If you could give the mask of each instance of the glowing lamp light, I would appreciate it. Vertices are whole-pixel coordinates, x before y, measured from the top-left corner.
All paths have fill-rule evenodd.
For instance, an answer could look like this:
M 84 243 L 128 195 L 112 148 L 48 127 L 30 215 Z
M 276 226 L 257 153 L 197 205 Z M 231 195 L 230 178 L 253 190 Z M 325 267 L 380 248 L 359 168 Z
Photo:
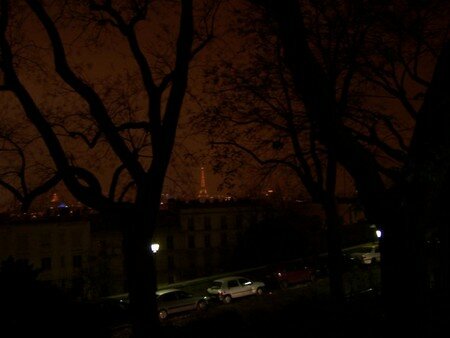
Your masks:
M 152 243 L 150 246 L 152 252 L 155 253 L 159 250 L 160 245 L 157 243 Z
M 382 234 L 382 231 L 380 230 L 376 230 L 376 233 L 375 231 L 377 238 L 381 238 Z

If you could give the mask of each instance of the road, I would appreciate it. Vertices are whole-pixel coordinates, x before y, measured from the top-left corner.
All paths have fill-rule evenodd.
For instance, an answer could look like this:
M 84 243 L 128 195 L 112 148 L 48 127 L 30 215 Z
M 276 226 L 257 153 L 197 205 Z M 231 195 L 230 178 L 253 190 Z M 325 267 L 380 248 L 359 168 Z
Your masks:
M 370 292 L 377 289 L 379 272 L 378 266 L 371 267 L 358 267 L 353 271 L 346 273 L 344 277 L 348 299 L 346 303 L 338 306 L 330 303 L 327 278 L 322 278 L 310 283 L 293 286 L 286 289 L 273 289 L 260 296 L 251 296 L 233 300 L 231 304 L 212 303 L 206 311 L 200 312 L 193 312 L 172 316 L 162 324 L 167 337 L 190 337 L 203 338 L 238 337 L 255 338 L 287 336 L 318 337 L 360 337 L 363 332 L 363 337 L 377 337 L 375 327 L 372 331 L 372 326 L 378 319 L 377 297 L 375 292 Z M 192 285 L 187 285 L 182 289 L 198 294 L 204 294 L 206 284 L 196 283 Z M 114 338 L 128 338 L 130 333 L 128 327 L 115 332 Z
M 184 330 L 193 331 L 199 330 L 203 333 L 203 328 L 210 330 L 221 326 L 223 331 L 221 336 L 217 333 L 208 337 L 227 337 L 225 327 L 230 326 L 254 333 L 259 330 L 260 334 L 264 334 L 265 328 L 269 330 L 276 326 L 290 326 L 297 322 L 299 314 L 306 322 L 302 323 L 312 332 L 323 329 L 319 319 L 323 312 L 330 316 L 329 308 L 324 305 L 329 303 L 329 282 L 327 276 L 311 282 L 292 286 L 286 289 L 268 288 L 262 296 L 251 296 L 233 300 L 231 304 L 225 304 L 212 302 L 206 311 L 198 312 L 194 311 L 182 314 L 173 315 L 163 322 L 163 327 L 175 336 L 186 337 L 189 333 L 180 333 Z M 361 297 L 376 295 L 379 288 L 380 278 L 378 265 L 368 266 L 356 265 L 346 271 L 344 275 L 345 292 L 350 303 Z M 179 288 L 195 295 L 207 295 L 206 289 L 210 286 L 211 282 L 220 276 L 212 276 L 165 286 L 173 288 Z M 262 267 L 250 270 L 236 271 L 226 275 L 242 275 L 254 280 L 262 280 L 266 271 Z M 126 325 L 119 330 L 115 330 L 114 338 L 128 338 L 129 331 Z M 338 318 L 343 311 L 339 310 L 336 315 L 331 315 L 332 322 L 334 317 Z M 353 316 L 358 316 L 365 312 L 356 310 Z M 194 336 L 199 337 L 203 334 L 196 332 Z M 361 324 L 366 320 L 365 316 L 360 320 Z M 270 324 L 273 320 L 278 324 Z M 342 322 L 349 320 L 345 317 Z M 326 310 L 321 309 L 325 306 Z

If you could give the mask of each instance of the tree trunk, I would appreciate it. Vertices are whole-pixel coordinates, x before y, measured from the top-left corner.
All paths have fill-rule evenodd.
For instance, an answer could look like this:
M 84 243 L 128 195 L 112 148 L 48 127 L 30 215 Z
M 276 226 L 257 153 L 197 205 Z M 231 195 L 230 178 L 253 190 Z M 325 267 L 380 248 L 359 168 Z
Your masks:
M 279 1 L 265 0 L 253 1 L 265 6 L 268 14 L 278 23 L 279 35 L 285 49 L 285 61 L 291 72 L 296 90 L 304 100 L 305 108 L 319 128 L 322 143 L 327 147 L 335 149 L 335 157 L 353 178 L 368 219 L 381 227 L 384 233 L 380 242 L 382 254 L 382 289 L 386 315 L 389 323 L 395 325 L 397 332 L 404 336 L 411 334 L 422 336 L 429 336 L 425 325 L 428 305 L 426 281 L 426 269 L 424 244 L 426 230 L 429 226 L 429 220 L 434 218 L 433 209 L 426 208 L 427 204 L 441 205 L 439 199 L 449 194 L 442 189 L 449 186 L 450 160 L 449 152 L 450 142 L 449 95 L 450 89 L 450 41 L 446 45 L 439 58 L 433 77 L 417 119 L 415 133 L 410 149 L 413 158 L 404 172 L 403 182 L 398 183 L 390 192 L 386 189 L 373 154 L 367 151 L 348 130 L 342 126 L 336 118 L 335 92 L 321 69 L 309 47 L 298 2 L 293 0 Z M 440 219 L 436 220 L 441 238 L 441 255 L 448 254 L 448 211 L 438 210 Z M 447 295 L 450 287 L 448 257 L 441 256 L 441 266 L 442 294 Z M 441 192 L 427 200 L 433 190 Z M 420 156 L 413 153 L 420 149 Z M 428 176 L 424 181 L 423 175 Z
M 133 338 L 139 338 L 158 337 L 160 334 L 160 322 L 158 316 L 155 292 L 157 291 L 156 274 L 154 256 L 150 248 L 152 238 L 155 227 L 157 211 L 132 209 L 125 212 L 121 215 L 122 225 L 124 236 L 123 246 L 125 270 L 127 277 L 126 285 L 129 293 L 130 307 L 130 311 L 133 330 Z M 149 208 L 155 208 L 154 203 Z
M 417 197 L 417 191 L 407 187 L 398 187 L 398 193 L 393 191 L 385 206 L 379 209 L 386 212 L 384 216 L 384 222 L 378 225 L 384 231 L 380 240 L 381 263 L 382 298 L 386 321 L 386 328 L 398 334 L 407 335 L 419 334 L 419 336 L 427 336 L 425 326 L 427 314 L 427 304 L 425 296 L 426 278 L 424 255 L 424 243 L 425 233 L 422 221 L 423 209 L 420 204 L 423 200 Z
M 343 265 L 341 241 L 341 230 L 340 228 L 341 224 L 335 201 L 334 196 L 327 194 L 322 202 L 325 212 L 326 217 L 328 257 L 329 273 L 330 293 L 333 301 L 337 304 L 343 304 L 345 296 L 343 280 Z
M 384 221 L 384 236 L 381 242 L 383 255 L 382 273 L 386 314 L 389 326 L 394 326 L 398 333 L 425 336 L 433 335 L 436 329 L 430 320 L 433 309 L 430 296 L 430 278 L 438 278 L 441 288 L 438 292 L 443 296 L 448 293 L 448 279 L 443 277 L 448 269 L 448 215 L 448 206 L 442 203 L 442 198 L 448 194 L 446 189 L 449 185 L 450 161 L 449 153 L 450 141 L 449 135 L 450 121 L 448 117 L 449 102 L 446 97 L 450 83 L 447 79 L 450 74 L 450 64 L 447 59 L 450 54 L 450 43 L 438 62 L 433 80 L 419 115 L 410 151 L 409 158 L 404 171 L 404 180 L 391 191 L 390 200 L 386 204 L 386 209 L 391 211 L 383 215 Z M 437 235 L 441 246 L 433 248 L 443 254 L 432 256 L 426 246 L 428 241 Z M 438 243 L 431 243 L 433 247 Z
M 430 302 L 430 267 L 436 267 L 441 271 L 440 278 L 446 275 L 445 271 L 448 271 L 448 256 L 434 257 L 427 255 L 426 244 L 431 235 L 439 235 L 441 254 L 448 255 L 448 206 L 442 203 L 442 197 L 448 195 L 448 191 L 450 172 L 450 120 L 449 116 L 450 102 L 448 95 L 450 91 L 450 41 L 446 42 L 438 59 L 431 83 L 428 89 L 417 119 L 417 123 L 411 144 L 409 158 L 404 171 L 404 184 L 399 187 L 404 197 L 400 199 L 401 204 L 399 210 L 403 212 L 400 216 L 401 231 L 396 232 L 392 246 L 397 245 L 395 265 L 396 270 L 388 271 L 393 273 L 391 281 L 396 277 L 400 282 L 390 286 L 389 295 L 395 299 L 405 315 L 404 325 L 409 329 L 411 334 L 426 336 L 434 335 L 436 325 L 429 321 L 433 309 Z M 444 296 L 448 295 L 449 281 L 444 277 L 442 281 L 440 293 Z M 394 309 L 390 306 L 389 311 L 395 316 Z M 404 259 L 405 255 L 411 255 L 410 259 Z

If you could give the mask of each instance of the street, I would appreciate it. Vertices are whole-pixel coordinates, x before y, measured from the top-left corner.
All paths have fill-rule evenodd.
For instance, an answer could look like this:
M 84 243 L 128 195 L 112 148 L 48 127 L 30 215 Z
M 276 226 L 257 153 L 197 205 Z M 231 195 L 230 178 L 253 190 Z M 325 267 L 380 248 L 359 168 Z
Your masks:
M 168 317 L 162 324 L 169 336 L 183 336 L 189 332 L 198 336 L 226 337 L 237 332 L 246 333 L 247 337 L 258 333 L 260 337 L 277 327 L 281 332 L 290 329 L 297 330 L 300 324 L 307 335 L 327 328 L 321 325 L 321 320 L 331 321 L 336 325 L 340 325 L 351 318 L 341 318 L 347 311 L 351 311 L 354 315 L 364 317 L 352 325 L 360 326 L 366 318 L 364 311 L 374 311 L 363 304 L 364 310 L 352 308 L 362 301 L 369 300 L 369 303 L 377 302 L 377 292 L 379 280 L 379 266 L 357 266 L 352 270 L 345 273 L 344 278 L 348 303 L 344 305 L 345 309 L 333 310 L 335 306 L 329 304 L 328 278 L 320 278 L 312 282 L 291 286 L 285 289 L 275 288 L 270 288 L 261 296 L 256 295 L 235 299 L 229 304 L 224 304 L 217 302 L 210 302 L 208 309 L 204 311 L 194 311 Z M 182 289 L 197 295 L 206 295 L 206 288 L 211 280 L 206 278 L 203 282 L 197 281 L 192 285 L 187 284 Z M 114 338 L 127 338 L 127 328 L 122 328 L 115 333 Z M 214 336 L 206 333 L 214 330 Z M 256 279 L 257 274 L 253 273 L 252 277 Z M 216 332 L 217 328 L 221 329 Z

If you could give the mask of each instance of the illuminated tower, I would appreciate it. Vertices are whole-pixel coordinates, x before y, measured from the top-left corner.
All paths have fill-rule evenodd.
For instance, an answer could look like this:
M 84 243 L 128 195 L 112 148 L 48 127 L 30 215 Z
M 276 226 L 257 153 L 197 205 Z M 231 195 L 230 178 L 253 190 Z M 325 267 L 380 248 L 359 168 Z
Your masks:
M 206 187 L 206 183 L 204 167 L 202 166 L 200 170 L 200 189 L 198 195 L 198 199 L 200 200 L 204 200 L 208 199 L 208 195 Z

